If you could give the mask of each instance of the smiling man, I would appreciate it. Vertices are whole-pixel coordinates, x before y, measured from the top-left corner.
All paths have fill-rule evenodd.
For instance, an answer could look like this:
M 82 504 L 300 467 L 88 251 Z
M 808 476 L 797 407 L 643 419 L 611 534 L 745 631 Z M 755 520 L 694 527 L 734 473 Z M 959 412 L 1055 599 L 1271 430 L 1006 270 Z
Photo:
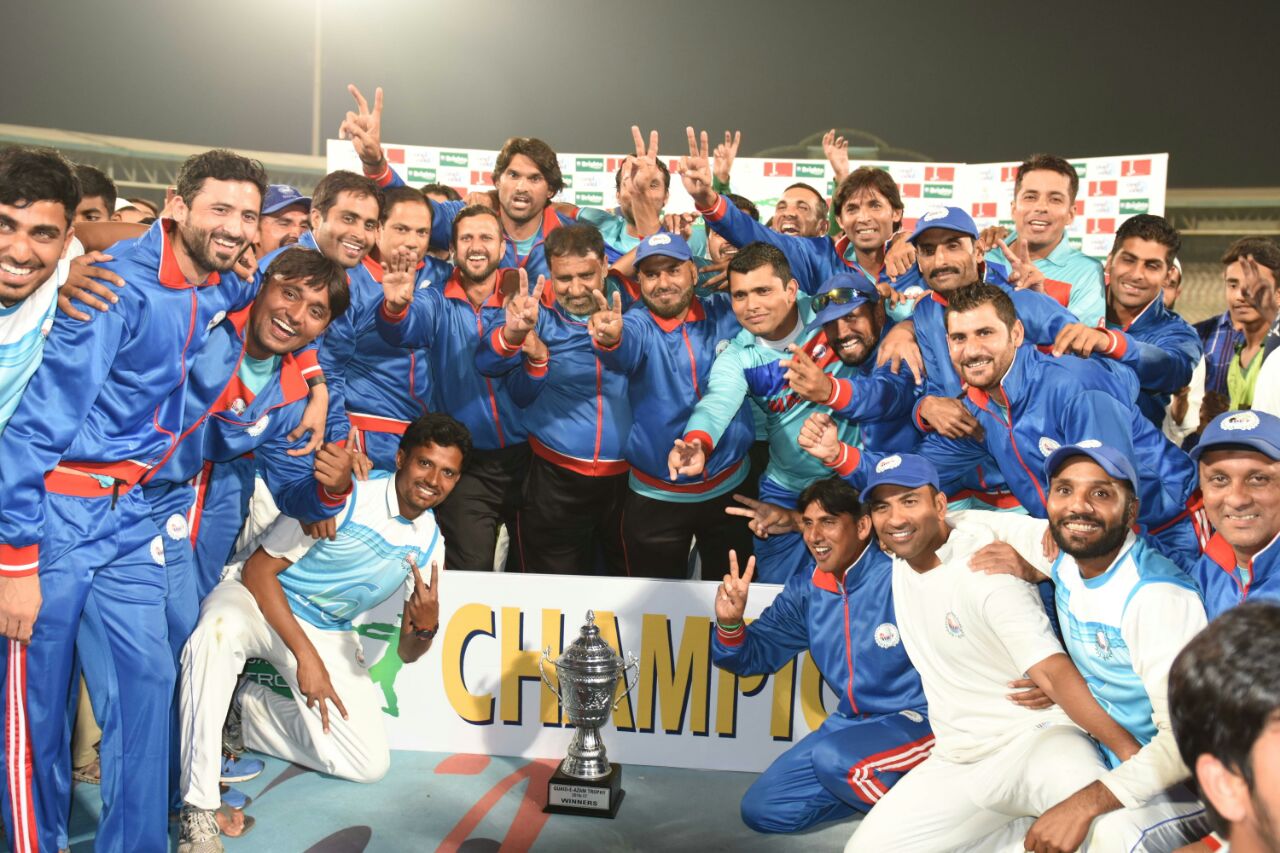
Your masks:
M 809 651 L 829 689 L 839 698 L 838 707 L 821 725 L 773 762 L 747 790 L 741 806 L 742 821 L 757 832 L 796 832 L 821 823 L 867 812 L 906 772 L 927 758 L 933 742 L 920 681 L 901 644 L 891 587 L 892 561 L 873 536 L 867 509 L 853 489 L 838 479 L 828 478 L 811 483 L 799 496 L 799 525 L 814 568 L 792 576 L 776 599 L 747 626 L 743 617 L 754 569 L 753 557 L 740 575 L 735 554 L 715 598 L 716 632 L 712 647 L 715 666 L 741 676 L 773 674 L 802 651 Z
M 281 184 L 271 184 L 264 199 L 259 238 L 255 245 L 255 257 L 262 258 L 280 248 L 296 243 L 310 228 L 310 214 L 311 198 L 302 195 L 295 187 Z
M 352 482 L 348 454 L 341 491 L 349 491 L 335 538 L 313 540 L 294 519 L 280 518 L 237 576 L 228 577 L 207 597 L 198 625 L 183 653 L 180 703 L 183 732 L 183 805 L 178 853 L 214 853 L 223 850 L 214 816 L 220 801 L 218 786 L 225 708 L 240 719 L 245 746 L 343 779 L 374 783 L 386 773 L 391 759 L 381 714 L 381 695 L 361 662 L 361 641 L 351 622 L 402 589 L 405 593 L 397 650 L 400 659 L 411 664 L 427 652 L 439 627 L 438 572 L 446 548 L 432 510 L 450 495 L 471 448 L 467 429 L 447 415 L 431 414 L 416 420 L 403 434 L 395 473 L 376 472 L 366 481 Z M 258 682 L 238 677 L 249 656 L 269 661 L 289 684 L 294 696 L 285 698 Z M 422 569 L 429 567 L 430 587 L 424 583 Z

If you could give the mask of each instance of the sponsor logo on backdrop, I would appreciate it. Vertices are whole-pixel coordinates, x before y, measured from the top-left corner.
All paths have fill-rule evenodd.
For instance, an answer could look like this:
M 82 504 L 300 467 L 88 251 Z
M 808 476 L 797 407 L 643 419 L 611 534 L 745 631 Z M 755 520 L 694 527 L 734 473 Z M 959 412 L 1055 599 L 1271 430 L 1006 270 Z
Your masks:
M 1123 160 L 1121 166 L 1121 175 L 1126 177 L 1131 176 L 1151 176 L 1152 162 L 1148 157 L 1143 159 Z
M 434 167 L 437 163 L 434 151 L 416 148 L 406 149 L 405 162 L 407 166 L 427 166 Z
M 384 153 L 388 163 L 395 164 L 405 164 L 405 149 L 396 147 L 384 149 Z
M 925 174 L 923 169 L 917 165 L 908 165 L 900 167 L 896 166 L 889 170 L 897 182 L 921 182 L 926 179 Z
M 1116 161 L 1109 159 L 1095 161 L 1089 164 L 1088 171 L 1088 176 L 1091 180 L 1101 178 L 1115 177 L 1117 173 L 1117 166 Z
M 984 166 L 978 168 L 978 177 L 981 182 L 995 182 L 998 177 L 998 173 L 995 167 Z
M 789 162 L 784 162 L 767 161 L 762 164 L 764 177 L 794 177 L 793 163 Z
M 441 151 L 439 159 L 440 166 L 465 167 L 469 167 L 469 155 L 464 152 L 455 152 Z
M 1077 177 L 1081 179 L 1085 179 L 1087 172 L 1087 163 L 1083 162 L 1073 162 L 1071 165 L 1077 173 Z
M 574 187 L 574 175 L 571 173 L 562 173 L 562 178 L 565 188 L 570 188 L 570 189 Z
M 1134 198 L 1130 199 L 1121 199 L 1118 211 L 1122 214 L 1141 214 L 1149 212 L 1150 206 L 1149 199 L 1145 198 Z
M 1149 185 L 1147 180 L 1142 179 L 1131 179 L 1120 182 L 1119 188 L 1120 194 L 1128 196 L 1145 196 L 1149 194 L 1148 189 Z
M 944 198 L 949 199 L 953 197 L 954 187 L 949 184 L 924 184 L 924 198 Z
M 470 183 L 473 185 L 488 186 L 493 186 L 492 173 L 473 169 L 470 173 Z
M 1085 199 L 1078 199 L 1075 203 L 1074 210 L 1076 216 L 1083 216 L 1085 213 Z
M 1114 234 L 1116 227 L 1116 220 L 1113 218 L 1091 218 L 1087 220 L 1086 229 L 1086 234 Z
M 408 180 L 411 182 L 432 183 L 436 182 L 436 170 L 433 168 L 423 168 L 410 166 L 408 170 Z
M 496 152 L 479 152 L 471 155 L 471 165 L 477 168 L 488 172 L 492 172 L 496 163 Z
M 1077 250 L 1082 250 L 1083 241 L 1082 238 L 1074 236 L 1068 236 L 1068 242 L 1071 247 Z
M 922 194 L 922 186 L 917 183 L 904 183 L 899 186 L 901 197 L 908 198 L 920 198 Z
M 1004 166 L 1000 168 L 1000 181 L 1003 183 L 1010 183 L 1016 181 L 1017 166 Z
M 579 191 L 574 193 L 575 203 L 579 206 L 601 206 L 604 202 L 603 193 L 590 191 L 586 192 Z
M 1113 180 L 1095 181 L 1091 180 L 1088 184 L 1088 190 L 1087 195 L 1091 197 L 1104 196 L 1113 196 L 1117 194 L 1118 188 L 1117 181 Z
M 824 178 L 826 173 L 825 164 L 811 163 L 800 162 L 796 164 L 795 175 L 799 177 Z
M 577 157 L 575 161 L 575 171 L 580 172 L 603 172 L 605 165 L 604 159 L 600 157 Z
M 1115 216 L 1118 212 L 1118 200 L 1113 197 L 1104 197 L 1091 200 L 1089 206 L 1089 214 L 1094 217 L 1109 216 Z
M 994 202 L 973 203 L 971 212 L 973 217 L 978 218 L 995 218 L 998 214 L 998 204 Z
M 927 166 L 925 169 L 925 181 L 939 181 L 954 182 L 955 178 L 955 167 L 947 166 Z

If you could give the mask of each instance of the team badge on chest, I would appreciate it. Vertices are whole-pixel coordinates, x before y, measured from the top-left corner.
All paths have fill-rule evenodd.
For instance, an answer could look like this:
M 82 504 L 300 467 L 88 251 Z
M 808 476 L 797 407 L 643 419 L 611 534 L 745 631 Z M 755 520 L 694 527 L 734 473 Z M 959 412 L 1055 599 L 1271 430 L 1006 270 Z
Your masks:
M 883 649 L 889 649 L 900 644 L 900 636 L 895 624 L 886 622 L 881 624 L 875 629 L 874 636 L 875 641 L 878 646 Z
M 953 612 L 948 611 L 945 617 L 945 627 L 948 633 L 953 637 L 960 638 L 964 637 L 964 630 L 957 616 Z

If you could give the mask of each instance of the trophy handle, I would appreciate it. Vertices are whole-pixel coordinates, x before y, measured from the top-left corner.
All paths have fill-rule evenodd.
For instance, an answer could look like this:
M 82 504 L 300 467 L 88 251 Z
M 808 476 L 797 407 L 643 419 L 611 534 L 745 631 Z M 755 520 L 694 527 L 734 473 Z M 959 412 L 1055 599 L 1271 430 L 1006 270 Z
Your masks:
M 625 690 L 620 694 L 613 704 L 613 710 L 616 710 L 621 701 L 634 689 L 637 684 L 639 679 L 638 668 L 639 660 L 635 657 L 633 653 L 628 653 L 628 659 L 623 670 L 624 681 L 627 670 L 634 670 L 634 677 L 627 686 Z
M 548 688 L 562 701 L 562 697 L 558 688 L 552 685 L 546 674 L 544 666 L 549 662 L 554 663 L 549 660 L 550 646 L 547 646 L 544 650 L 542 657 L 539 662 L 539 669 L 542 679 Z

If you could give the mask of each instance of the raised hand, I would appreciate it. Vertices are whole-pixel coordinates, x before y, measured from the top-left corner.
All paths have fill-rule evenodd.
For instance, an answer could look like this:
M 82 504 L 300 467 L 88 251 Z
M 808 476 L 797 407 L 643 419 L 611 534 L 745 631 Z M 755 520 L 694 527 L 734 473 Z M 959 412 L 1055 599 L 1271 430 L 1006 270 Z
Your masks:
M 813 413 L 804 421 L 797 439 L 799 446 L 812 456 L 828 465 L 834 464 L 841 454 L 841 443 L 838 429 L 833 419 L 825 413 Z
M 779 360 L 779 366 L 785 370 L 784 378 L 796 394 L 807 401 L 818 403 L 824 403 L 832 397 L 834 380 L 823 371 L 802 348 L 796 345 L 792 345 L 787 348 L 791 355 L 790 359 Z
M 848 141 L 842 136 L 837 136 L 835 130 L 831 129 L 823 136 L 822 143 L 825 156 L 833 168 L 835 181 L 838 186 L 851 173 L 848 152 Z
M 432 560 L 430 585 L 425 584 L 414 556 L 411 554 L 406 557 L 414 583 L 414 588 L 404 608 L 404 618 L 409 621 L 413 630 L 432 630 L 438 628 L 439 620 L 438 564 Z
M 356 153 L 364 166 L 366 173 L 373 174 L 381 172 L 386 166 L 381 145 L 381 125 L 383 106 L 383 91 L 380 86 L 375 89 L 374 102 L 372 109 L 358 88 L 353 84 L 349 84 L 347 88 L 355 100 L 356 111 L 348 111 L 339 129 L 339 139 L 351 139 Z
M 877 366 L 889 365 L 892 372 L 897 375 L 904 363 L 914 376 L 916 385 L 921 385 L 925 374 L 925 367 L 922 354 L 914 335 L 914 324 L 911 320 L 896 324 L 883 335 L 877 353 Z
M 713 177 L 722 184 L 729 185 L 732 166 L 737 156 L 741 140 L 741 131 L 734 131 L 732 135 L 726 130 L 724 134 L 724 141 L 716 146 L 713 155 Z
M 687 241 L 691 237 L 694 225 L 700 217 L 695 213 L 673 213 L 662 216 L 662 229 L 673 234 L 678 234 Z
M 1016 250 L 1010 248 L 1002 239 L 997 242 L 1010 266 L 1009 282 L 1019 289 L 1029 289 L 1044 293 L 1045 276 L 1030 258 L 1028 243 L 1024 240 L 1018 240 Z
M 707 132 L 703 131 L 698 136 L 692 127 L 687 127 L 687 137 L 689 148 L 689 155 L 680 159 L 677 168 L 686 190 L 700 208 L 708 208 L 714 204 L 716 196 L 712 187 L 712 175 L 708 153 L 709 143 Z
M 1010 233 L 1009 229 L 1003 226 L 995 225 L 997 226 L 988 226 L 980 231 L 977 243 L 978 250 L 985 253 L 993 249 L 1002 241 L 1006 239 Z
M 623 323 L 620 293 L 615 290 L 612 294 L 612 305 L 606 301 L 604 296 L 598 289 L 591 293 L 598 310 L 592 314 L 588 322 L 588 329 L 593 341 L 602 348 L 609 349 L 616 347 L 621 340 Z
M 67 280 L 60 286 L 57 300 L 59 309 L 70 318 L 82 321 L 90 321 L 91 315 L 76 308 L 70 303 L 73 298 L 101 312 L 106 312 L 119 298 L 107 284 L 117 288 L 125 286 L 125 281 L 116 273 L 96 265 L 113 259 L 111 255 L 96 251 L 77 257 L 69 265 Z
M 1264 316 L 1274 316 L 1277 309 L 1276 280 L 1271 270 L 1261 266 L 1251 254 L 1239 259 L 1241 270 L 1241 295 L 1256 311 Z
M 545 278 L 540 275 L 532 294 L 528 288 L 528 272 L 522 267 L 518 270 L 519 282 L 517 290 L 504 299 L 505 323 L 503 337 L 511 347 L 521 346 L 528 332 L 536 328 L 543 291 L 545 287 Z
M 390 314 L 397 315 L 403 312 L 413 300 L 415 272 L 417 261 L 412 252 L 401 249 L 388 262 L 384 272 L 382 287 L 385 305 Z
M 885 256 L 884 263 L 885 272 L 892 282 L 909 271 L 915 263 L 917 254 L 914 245 L 900 235 L 891 244 Z M 909 299 L 898 291 L 894 290 L 895 295 L 890 297 L 890 307 L 895 307 L 898 301 Z
M 759 538 L 764 539 L 771 535 L 777 535 L 800 531 L 799 520 L 800 514 L 796 511 L 774 504 L 754 499 L 735 493 L 733 499 L 744 506 L 738 507 L 730 506 L 725 508 L 726 514 L 748 519 L 748 528 Z
M 702 473 L 705 467 L 706 459 L 706 452 L 701 439 L 696 438 L 687 442 L 682 439 L 676 439 L 668 457 L 669 480 L 676 481 L 680 475 L 690 476 L 696 476 Z
M 723 582 L 716 592 L 715 609 L 717 623 L 724 626 L 740 626 L 743 618 L 751 581 L 754 575 L 755 557 L 751 556 L 748 560 L 745 570 L 740 575 L 736 551 L 729 550 L 729 573 L 724 576 Z
M 1065 325 L 1057 335 L 1052 348 L 1052 355 L 1056 357 L 1069 353 L 1087 358 L 1095 352 L 1108 350 L 1112 342 L 1106 330 L 1087 326 L 1081 323 L 1071 323 Z

